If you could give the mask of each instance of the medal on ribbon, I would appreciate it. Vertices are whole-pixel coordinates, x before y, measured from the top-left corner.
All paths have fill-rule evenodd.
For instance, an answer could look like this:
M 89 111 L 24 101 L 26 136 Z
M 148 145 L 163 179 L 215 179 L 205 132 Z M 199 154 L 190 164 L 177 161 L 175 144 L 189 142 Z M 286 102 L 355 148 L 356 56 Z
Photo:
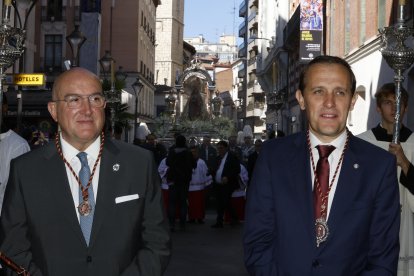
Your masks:
M 92 209 L 92 208 L 88 200 L 84 201 L 81 202 L 77 208 L 80 215 L 83 216 L 87 216 L 91 213 Z
M 326 241 L 329 235 L 329 228 L 327 223 L 325 219 L 323 218 L 318 218 L 315 223 L 316 233 L 316 240 L 317 246 L 318 248 L 321 243 Z

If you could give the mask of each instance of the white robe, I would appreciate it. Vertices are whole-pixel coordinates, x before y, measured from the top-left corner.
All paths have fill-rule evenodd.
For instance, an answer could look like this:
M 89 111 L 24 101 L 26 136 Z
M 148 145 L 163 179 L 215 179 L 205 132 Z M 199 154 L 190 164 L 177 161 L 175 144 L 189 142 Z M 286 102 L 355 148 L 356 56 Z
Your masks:
M 400 182 L 399 187 L 400 195 L 401 213 L 400 236 L 400 249 L 397 276 L 414 276 L 414 195 L 409 192 Z M 389 142 L 377 141 L 372 131 L 370 130 L 356 136 L 388 151 L 389 146 Z M 401 144 L 405 154 L 412 164 L 414 163 L 414 135 L 411 135 L 406 142 L 402 143 Z M 400 178 L 401 168 L 398 166 L 398 178 Z
M 192 177 L 189 187 L 189 191 L 195 191 L 204 190 L 206 186 L 210 185 L 212 181 L 212 176 L 208 174 L 208 168 L 205 162 L 205 161 L 200 158 L 197 161 L 197 166 L 194 170 L 193 168 Z

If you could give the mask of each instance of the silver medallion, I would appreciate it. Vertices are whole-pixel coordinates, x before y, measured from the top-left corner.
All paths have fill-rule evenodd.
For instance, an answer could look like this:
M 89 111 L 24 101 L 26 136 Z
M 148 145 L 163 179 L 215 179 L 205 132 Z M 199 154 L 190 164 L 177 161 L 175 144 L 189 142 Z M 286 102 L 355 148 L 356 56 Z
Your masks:
M 92 209 L 91 204 L 90 206 L 89 201 L 86 200 L 85 202 L 85 200 L 81 202 L 77 208 L 80 215 L 83 216 L 87 216 L 91 213 Z
M 323 218 L 318 218 L 315 223 L 316 233 L 316 238 L 317 248 L 323 241 L 324 243 L 327 239 L 329 234 L 329 229 L 326 220 Z

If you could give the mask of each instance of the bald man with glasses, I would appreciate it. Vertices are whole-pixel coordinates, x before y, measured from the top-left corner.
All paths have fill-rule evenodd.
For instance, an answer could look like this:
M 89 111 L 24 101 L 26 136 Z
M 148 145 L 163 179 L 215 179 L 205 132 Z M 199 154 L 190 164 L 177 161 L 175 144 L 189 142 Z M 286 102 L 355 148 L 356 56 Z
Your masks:
M 91 72 L 81 68 L 73 68 L 59 76 L 53 85 L 52 100 L 48 104 L 48 110 L 58 125 L 60 130 L 55 138 L 55 142 L 13 161 L 2 212 L 1 229 L 1 250 L 16 263 L 25 268 L 33 275 L 162 275 L 170 257 L 170 238 L 162 206 L 159 179 L 153 158 L 150 152 L 138 147 L 111 139 L 104 134 L 105 110 L 106 103 L 99 78 Z

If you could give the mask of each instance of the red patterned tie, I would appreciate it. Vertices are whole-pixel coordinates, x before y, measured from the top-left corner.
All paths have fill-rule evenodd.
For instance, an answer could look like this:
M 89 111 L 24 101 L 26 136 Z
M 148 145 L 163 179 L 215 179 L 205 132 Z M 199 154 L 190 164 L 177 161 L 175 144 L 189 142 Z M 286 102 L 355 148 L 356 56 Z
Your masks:
M 327 212 L 327 208 L 328 200 L 327 201 L 329 186 L 329 163 L 328 158 L 331 153 L 335 148 L 334 146 L 330 145 L 318 145 L 317 147 L 319 154 L 319 159 L 317 163 L 315 180 L 314 185 L 314 202 L 315 218 L 317 219 L 322 217 L 326 219 Z M 316 177 L 319 183 L 319 187 L 317 184 Z M 325 196 L 326 196 L 326 200 L 323 200 Z

